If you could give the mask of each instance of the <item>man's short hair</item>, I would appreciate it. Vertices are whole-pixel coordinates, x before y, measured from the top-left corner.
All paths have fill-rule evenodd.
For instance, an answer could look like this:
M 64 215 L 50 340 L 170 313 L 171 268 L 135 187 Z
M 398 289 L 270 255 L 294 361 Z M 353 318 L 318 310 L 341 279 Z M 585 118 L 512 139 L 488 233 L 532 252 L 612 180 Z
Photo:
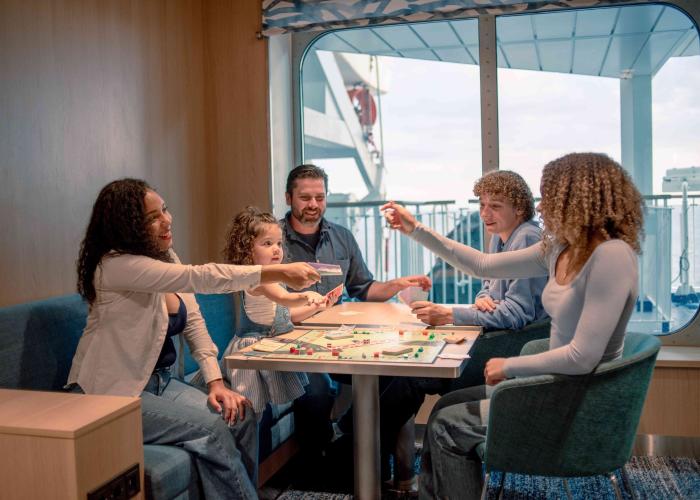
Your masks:
M 303 164 L 292 169 L 288 175 L 286 186 L 286 193 L 291 195 L 296 182 L 296 180 L 305 178 L 316 179 L 323 179 L 326 193 L 328 190 L 328 176 L 322 168 L 312 164 Z
M 534 199 L 529 187 L 523 178 L 518 174 L 514 172 L 505 170 L 498 170 L 488 173 L 475 182 L 474 189 L 474 194 L 479 198 L 483 194 L 500 197 L 510 202 L 515 210 L 521 210 L 524 222 L 533 218 L 535 214 L 534 205 Z

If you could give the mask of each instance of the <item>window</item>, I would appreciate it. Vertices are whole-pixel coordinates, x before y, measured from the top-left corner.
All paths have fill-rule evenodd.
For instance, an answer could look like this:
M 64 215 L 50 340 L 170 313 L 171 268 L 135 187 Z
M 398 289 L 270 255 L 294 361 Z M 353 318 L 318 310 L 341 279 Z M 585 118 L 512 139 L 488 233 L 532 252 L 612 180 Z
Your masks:
M 498 106 L 499 168 L 520 172 L 539 197 L 539 175 L 545 163 L 571 151 L 603 151 L 628 169 L 647 202 L 645 247 L 640 262 L 640 298 L 631 329 L 664 334 L 683 328 L 697 313 L 700 284 L 700 148 L 695 136 L 700 128 L 700 49 L 696 26 L 683 12 L 669 5 L 649 4 L 532 12 L 496 16 L 497 96 Z M 311 44 L 301 64 L 303 159 L 326 168 L 330 176 L 329 217 L 352 228 L 378 280 L 418 272 L 431 272 L 438 282 L 432 300 L 470 302 L 480 285 L 383 229 L 377 208 L 379 199 L 404 199 L 429 225 L 450 236 L 480 249 L 482 240 L 476 205 L 469 206 L 474 181 L 482 175 L 482 151 L 481 95 L 479 67 L 479 19 L 468 19 L 354 28 L 327 33 Z M 682 180 L 687 178 L 687 209 L 683 209 Z
M 697 298 L 692 291 L 700 282 L 695 276 L 695 198 L 691 195 L 689 215 L 689 245 L 684 249 L 680 235 L 683 219 L 679 193 L 664 193 L 662 179 L 671 169 L 700 166 L 700 149 L 694 135 L 700 124 L 700 62 L 697 31 L 685 14 L 670 6 L 644 5 L 498 17 L 496 23 L 499 68 L 498 77 L 500 144 L 500 168 L 515 170 L 525 177 L 534 192 L 539 192 L 539 173 L 546 162 L 571 151 L 593 151 L 606 153 L 628 169 L 647 202 L 645 250 L 640 258 L 640 302 L 631 322 L 631 329 L 666 334 L 681 327 L 691 320 L 698 307 Z
M 436 265 L 431 254 L 385 230 L 377 208 L 380 200 L 393 199 L 408 201 L 424 221 L 444 232 L 459 235 L 480 246 L 480 225 L 466 210 L 467 199 L 473 197 L 472 185 L 481 175 L 480 113 L 477 20 L 463 20 L 343 30 L 324 35 L 309 48 L 301 69 L 303 113 L 303 160 L 323 167 L 329 175 L 328 218 L 351 228 L 364 252 L 366 261 L 377 278 L 385 279 L 403 275 L 427 272 Z M 442 264 L 438 264 L 434 299 L 441 301 L 469 300 L 478 290 L 478 281 L 464 280 L 450 269 L 446 278 Z

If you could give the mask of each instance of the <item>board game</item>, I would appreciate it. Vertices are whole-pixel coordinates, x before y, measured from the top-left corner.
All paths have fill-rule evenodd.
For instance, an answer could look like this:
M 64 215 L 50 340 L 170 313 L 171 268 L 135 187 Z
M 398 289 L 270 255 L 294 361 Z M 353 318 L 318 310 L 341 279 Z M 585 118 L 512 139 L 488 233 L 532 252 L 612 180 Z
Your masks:
M 346 326 L 339 328 L 310 330 L 296 339 L 289 339 L 278 337 L 265 338 L 252 346 L 252 350 L 245 352 L 245 356 L 251 356 L 278 359 L 306 359 L 327 360 L 378 361 L 424 363 L 433 363 L 446 343 L 456 343 L 465 340 L 465 332 L 455 330 L 430 330 L 418 328 L 355 328 Z

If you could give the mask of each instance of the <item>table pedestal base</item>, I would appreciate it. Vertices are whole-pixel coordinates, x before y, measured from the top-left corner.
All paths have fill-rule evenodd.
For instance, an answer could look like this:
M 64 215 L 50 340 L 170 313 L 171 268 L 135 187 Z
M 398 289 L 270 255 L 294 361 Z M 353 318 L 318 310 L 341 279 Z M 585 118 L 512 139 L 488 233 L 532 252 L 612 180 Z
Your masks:
M 354 446 L 354 497 L 360 500 L 372 500 L 379 499 L 381 495 L 379 451 L 380 434 L 379 419 L 379 397 L 378 376 L 353 374 L 352 379 Z

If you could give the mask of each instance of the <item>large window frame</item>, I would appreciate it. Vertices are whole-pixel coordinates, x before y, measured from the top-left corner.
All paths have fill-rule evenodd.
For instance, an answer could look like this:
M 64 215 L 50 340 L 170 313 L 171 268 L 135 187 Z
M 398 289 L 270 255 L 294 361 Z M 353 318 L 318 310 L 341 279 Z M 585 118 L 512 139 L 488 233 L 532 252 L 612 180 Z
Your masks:
M 479 53 L 481 112 L 482 174 L 499 168 L 498 94 L 496 20 L 500 15 L 485 13 L 477 16 L 479 31 Z M 292 142 L 294 165 L 303 162 L 303 119 L 301 95 L 301 70 L 306 52 L 316 39 L 326 34 L 330 31 L 292 33 L 290 37 L 290 50 L 291 104 L 292 114 L 291 121 L 293 138 Z M 667 335 L 661 335 L 662 342 L 667 345 L 700 345 L 700 308 L 689 323 Z M 685 13 L 695 26 L 696 30 L 700 33 L 700 4 L 687 0 L 670 0 L 661 2 L 646 2 L 641 5 L 662 5 L 674 7 Z M 608 6 L 623 7 L 641 4 L 633 0 L 626 1 L 600 0 L 596 5 L 579 7 L 543 6 L 528 9 L 523 15 L 551 12 L 558 9 L 575 10 L 588 10 Z M 472 19 L 475 17 L 455 17 L 465 19 Z M 510 13 L 505 15 L 519 15 Z

